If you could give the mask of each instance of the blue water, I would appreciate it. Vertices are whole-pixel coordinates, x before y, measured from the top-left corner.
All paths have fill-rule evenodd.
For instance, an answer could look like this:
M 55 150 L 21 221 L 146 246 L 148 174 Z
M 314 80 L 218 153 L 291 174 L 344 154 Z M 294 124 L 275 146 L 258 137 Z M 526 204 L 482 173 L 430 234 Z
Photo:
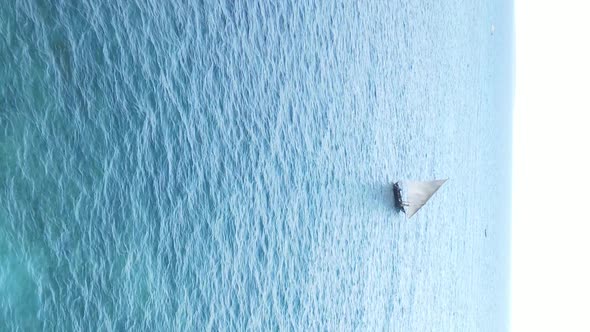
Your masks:
M 63 331 L 326 330 L 500 331 L 508 326 L 512 11 L 510 3 L 467 1 L 218 1 L 196 0 L 142 1 L 62 1 L 23 0 L 0 3 L 0 331 Z M 393 209 L 392 180 L 451 178 L 413 220 L 407 220 Z

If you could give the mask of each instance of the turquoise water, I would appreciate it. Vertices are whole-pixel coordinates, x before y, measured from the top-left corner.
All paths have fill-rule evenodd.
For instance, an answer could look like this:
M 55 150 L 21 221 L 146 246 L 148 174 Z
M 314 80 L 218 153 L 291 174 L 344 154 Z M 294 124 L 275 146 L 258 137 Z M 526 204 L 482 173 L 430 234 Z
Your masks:
M 403 1 L 358 3 L 354 1 L 54 1 L 2 1 L 0 13 L 0 291 L 0 331 L 66 331 L 303 330 L 503 330 L 508 320 L 512 12 L 510 3 L 473 3 L 469 1 Z M 394 211 L 390 184 L 397 179 L 428 179 L 450 177 L 449 181 L 411 222 Z

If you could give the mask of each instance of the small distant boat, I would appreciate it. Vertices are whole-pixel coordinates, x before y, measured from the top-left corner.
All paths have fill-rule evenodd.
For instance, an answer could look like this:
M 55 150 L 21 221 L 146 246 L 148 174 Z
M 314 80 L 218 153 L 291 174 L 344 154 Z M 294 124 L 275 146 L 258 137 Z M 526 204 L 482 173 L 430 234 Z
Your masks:
M 448 179 L 441 179 L 443 180 L 423 181 L 402 181 L 394 183 L 393 188 L 395 203 L 397 208 L 405 213 L 408 219 L 412 217 L 434 194 Z
M 491 35 L 494 35 L 495 31 L 495 26 L 493 23 L 491 26 Z

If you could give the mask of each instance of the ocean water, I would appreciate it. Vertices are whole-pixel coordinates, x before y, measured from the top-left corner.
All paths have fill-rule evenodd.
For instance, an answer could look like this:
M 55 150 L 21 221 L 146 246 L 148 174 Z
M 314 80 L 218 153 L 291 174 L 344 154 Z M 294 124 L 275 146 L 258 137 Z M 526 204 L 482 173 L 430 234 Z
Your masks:
M 219 1 L 197 0 L 137 1 L 62 1 L 25 0 L 0 3 L 0 331 L 366 330 L 423 331 L 498 331 L 508 328 L 509 281 L 512 17 L 511 2 L 437 1 Z M 401 179 L 448 178 L 448 182 L 411 221 L 394 211 L 391 183 Z

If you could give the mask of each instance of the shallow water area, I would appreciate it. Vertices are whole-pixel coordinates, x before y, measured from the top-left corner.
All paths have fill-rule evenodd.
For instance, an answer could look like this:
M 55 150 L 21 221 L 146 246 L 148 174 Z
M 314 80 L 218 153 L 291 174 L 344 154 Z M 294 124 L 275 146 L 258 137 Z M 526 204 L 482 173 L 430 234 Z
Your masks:
M 341 1 L 308 2 L 180 1 L 149 2 L 119 1 L 42 2 L 28 0 L 2 3 L 0 15 L 0 129 L 0 330 L 92 331 L 97 330 L 167 331 L 174 330 L 273 330 L 432 330 L 499 330 L 506 326 L 510 173 L 509 88 L 505 86 L 511 34 L 503 3 L 473 4 L 469 1 L 361 3 Z M 393 209 L 392 182 L 401 179 L 429 179 L 439 177 L 451 179 L 410 222 Z M 497 21 L 495 35 L 489 35 L 489 21 Z

